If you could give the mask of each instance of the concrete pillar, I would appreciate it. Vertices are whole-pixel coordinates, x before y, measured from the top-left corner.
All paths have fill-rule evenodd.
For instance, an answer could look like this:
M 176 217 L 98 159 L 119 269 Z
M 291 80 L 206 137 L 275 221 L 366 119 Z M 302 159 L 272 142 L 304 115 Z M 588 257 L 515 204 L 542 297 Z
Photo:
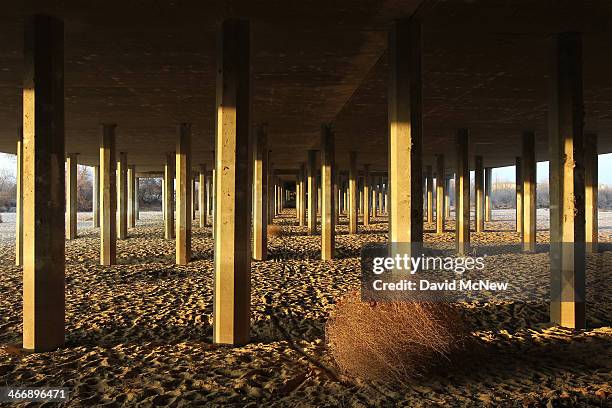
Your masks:
M 370 225 L 370 217 L 371 213 L 370 204 L 371 186 L 370 169 L 370 165 L 365 163 L 364 168 L 364 176 L 363 181 L 364 179 L 363 190 L 363 225 L 365 226 Z
M 200 167 L 200 171 L 198 175 L 198 206 L 199 224 L 200 228 L 206 227 L 208 223 L 207 216 L 207 211 L 206 194 L 207 190 L 206 181 L 206 176 L 207 172 L 206 165 L 202 164 Z
M 449 178 L 445 180 L 445 186 L 444 207 L 444 212 L 446 219 L 450 219 L 451 210 L 450 191 L 451 182 L 451 178 Z
M 439 154 L 436 158 L 436 233 L 441 235 L 444 231 L 445 216 L 444 209 L 444 200 L 446 195 L 445 186 L 446 183 L 445 178 L 444 159 L 444 155 Z
M 193 217 L 192 214 L 192 191 L 193 183 L 191 173 L 191 124 L 183 123 L 178 126 L 176 149 L 176 214 L 175 236 L 176 242 L 176 264 L 181 265 L 187 265 L 191 258 L 191 226 Z
M 216 233 L 216 227 L 215 227 L 217 219 L 216 206 L 216 196 L 217 176 L 216 167 L 213 167 L 212 172 L 212 205 L 212 238 L 215 239 Z
M 585 229 L 586 252 L 595 254 L 598 250 L 598 163 L 597 134 L 589 134 L 585 136 Z
M 23 103 L 23 230 L 24 247 L 23 260 L 23 348 L 37 351 L 47 351 L 56 349 L 64 344 L 65 284 L 64 217 L 65 201 L 64 146 L 64 109 L 63 22 L 52 17 L 38 15 L 25 20 Z
M 535 251 L 536 247 L 536 179 L 535 136 L 533 132 L 524 132 L 522 136 L 522 165 L 523 187 L 523 250 L 529 252 Z
M 523 234 L 523 218 L 524 214 L 523 207 L 523 185 L 522 164 L 522 160 L 520 157 L 516 157 L 515 162 L 515 178 L 516 200 L 516 232 Z
M 469 136 L 469 131 L 466 129 L 460 129 L 457 133 L 457 169 L 455 183 L 456 241 L 457 254 L 462 255 L 469 253 L 470 235 L 470 179 L 468 150 Z
M 485 186 L 484 185 L 485 193 L 485 222 L 490 222 L 492 219 L 491 215 L 492 209 L 492 167 L 486 167 L 485 170 L 485 182 L 484 180 Z
M 212 179 L 212 173 L 211 175 L 206 177 L 206 212 L 208 218 L 212 215 L 212 196 L 213 192 Z
M 295 201 L 296 217 L 296 221 L 299 226 L 300 216 L 300 204 L 301 206 L 300 199 L 300 187 L 299 176 L 296 175 L 295 188 Z
M 93 191 L 92 195 L 93 227 L 98 229 L 100 225 L 100 165 L 97 166 L 93 166 Z
M 127 153 L 120 151 L 117 163 L 117 200 L 118 204 L 117 211 L 117 238 L 122 239 L 127 239 L 127 229 L 128 225 L 127 216 L 127 207 L 128 209 L 127 200 Z
M 101 243 L 100 258 L 101 265 L 109 266 L 116 264 L 116 218 L 117 200 L 116 177 L 115 124 L 103 124 L 100 145 L 100 193 L 99 197 L 100 203 L 100 239 Z
M 164 168 L 164 198 L 163 196 L 164 202 L 165 214 L 164 225 L 165 239 L 172 239 L 175 237 L 174 222 L 175 215 L 174 206 L 174 189 L 175 167 L 175 153 L 166 154 L 166 162 Z
M 384 193 L 383 184 L 383 177 L 380 177 L 378 183 L 378 200 L 377 198 L 378 204 L 378 215 L 381 216 L 384 214 L 383 204 L 383 197 Z
M 322 195 L 320 182 L 321 182 L 319 177 L 317 184 L 317 214 L 320 214 L 321 206 Z
M 300 168 L 299 172 L 300 176 L 300 200 L 301 204 L 300 211 L 300 215 L 299 226 L 307 226 L 307 185 L 305 164 L 300 162 Z
M 325 261 L 333 260 L 335 252 L 335 211 L 334 188 L 335 147 L 335 135 L 330 125 L 324 124 L 321 129 L 321 188 L 322 192 L 321 203 L 321 259 Z
M 16 171 L 16 234 L 15 257 L 16 266 L 23 266 L 23 129 L 20 128 L 18 136 L 16 155 L 16 162 L 17 166 Z
M 484 171 L 483 160 L 482 156 L 475 156 L 475 204 L 476 232 L 484 232 L 484 214 L 485 210 L 484 195 Z
M 66 221 L 66 239 L 71 240 L 77 238 L 77 154 L 72 153 L 67 155 L 66 160 L 66 215 L 65 213 Z
M 357 160 L 357 152 L 350 152 L 349 155 L 349 226 L 349 234 L 357 234 L 358 230 L 358 183 Z
M 340 210 L 339 186 L 339 175 L 338 168 L 335 164 L 335 160 L 334 159 L 333 174 L 333 184 L 334 206 L 334 232 L 335 230 L 335 226 L 339 224 Z
M 128 207 L 127 216 L 128 228 L 134 228 L 136 225 L 136 178 L 135 176 L 136 170 L 134 165 L 128 165 L 127 172 L 127 195 Z
M 135 203 L 135 218 L 136 220 L 140 220 L 139 213 L 139 181 L 140 177 L 135 177 L 134 199 Z
M 189 175 L 191 182 L 191 189 L 190 193 L 191 205 L 191 212 L 192 220 L 196 220 L 196 179 L 190 169 L 189 174 Z
M 433 189 L 433 175 L 432 166 L 425 166 L 426 178 L 426 188 L 427 222 L 432 224 L 434 220 Z
M 216 161 L 219 171 L 216 182 L 216 213 L 219 218 L 215 220 L 216 237 L 223 237 L 215 241 L 215 258 L 214 319 L 213 342 L 218 343 L 237 345 L 249 342 L 250 317 L 251 215 L 251 194 L 252 172 L 250 152 L 252 145 L 250 134 L 250 113 L 251 109 L 250 88 L 250 29 L 248 20 L 227 20 L 223 23 L 220 44 L 217 79 L 217 90 Z
M 422 53 L 421 22 L 415 18 L 396 20 L 391 30 L 388 48 L 389 52 L 390 82 L 388 97 L 389 139 L 388 179 L 389 201 L 389 242 L 394 243 L 400 242 L 420 243 L 423 239 L 422 133 L 422 97 L 421 64 Z
M 361 187 L 360 189 L 360 178 L 358 177 L 357 185 L 358 195 L 359 195 L 358 202 L 358 215 L 362 215 L 363 213 L 363 191 Z
M 308 157 L 307 167 L 308 187 L 308 231 L 309 235 L 315 235 L 317 231 L 316 223 L 317 219 L 317 194 L 318 190 L 317 186 L 316 157 L 316 150 L 308 150 Z
M 550 77 L 550 106 L 548 110 L 549 124 L 550 180 L 551 292 L 551 321 L 570 328 L 585 328 L 585 184 L 585 170 L 583 138 L 584 109 L 582 75 L 582 38 L 580 33 L 564 33 L 553 36 L 553 66 Z
M 267 130 L 265 125 L 259 125 L 255 134 L 255 139 L 253 143 L 253 236 L 253 259 L 261 261 L 267 259 L 267 158 Z

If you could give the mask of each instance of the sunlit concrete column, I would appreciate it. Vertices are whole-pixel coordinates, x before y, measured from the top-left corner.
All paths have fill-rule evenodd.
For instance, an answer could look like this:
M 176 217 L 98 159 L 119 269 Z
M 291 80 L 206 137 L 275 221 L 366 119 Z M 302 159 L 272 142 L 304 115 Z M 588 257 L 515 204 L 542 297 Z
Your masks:
M 93 166 L 93 175 L 92 208 L 93 214 L 92 221 L 94 229 L 100 227 L 100 166 Z
M 565 327 L 576 328 L 585 328 L 585 202 L 583 129 L 584 113 L 582 66 L 582 38 L 580 33 L 564 33 L 553 36 L 553 66 L 550 77 L 550 105 L 548 110 L 549 126 L 550 178 L 550 215 L 551 259 L 551 320 Z
M 369 163 L 364 165 L 363 190 L 363 225 L 366 226 L 370 224 L 370 214 L 371 216 L 370 202 L 371 188 L 370 167 Z
M 484 195 L 484 169 L 483 160 L 482 156 L 475 156 L 475 222 L 476 220 L 475 226 L 476 232 L 484 232 L 484 214 L 485 210 Z
M 206 198 L 205 205 L 207 217 L 211 217 L 212 209 L 212 202 L 211 204 L 213 190 L 212 185 L 212 174 L 206 176 Z
M 358 182 L 357 159 L 357 152 L 349 152 L 349 188 L 348 186 L 349 194 L 349 234 L 356 234 L 358 231 Z
M 444 155 L 441 154 L 436 156 L 436 233 L 441 235 L 444 231 L 445 216 L 444 207 L 444 202 L 446 194 L 445 183 L 446 185 L 445 176 L 444 159 Z
M 586 251 L 590 253 L 596 253 L 598 250 L 598 163 L 597 134 L 589 134 L 585 136 L 585 219 L 585 231 Z
M 66 215 L 65 213 L 66 221 L 66 239 L 71 240 L 77 238 L 77 154 L 72 153 L 67 155 L 66 160 Z
M 18 133 L 18 137 L 16 153 L 16 166 L 17 164 L 16 173 L 16 233 L 15 256 L 15 261 L 17 266 L 23 266 L 23 129 L 21 126 Z
M 127 195 L 128 207 L 127 216 L 128 228 L 134 228 L 136 224 L 136 179 L 135 174 L 136 170 L 134 165 L 128 165 L 127 172 Z
M 191 212 L 192 220 L 196 220 L 196 178 L 193 173 L 193 172 L 190 171 L 191 189 L 190 195 L 191 201 Z
M 207 186 L 206 185 L 206 176 L 207 172 L 206 165 L 202 163 L 198 176 L 198 206 L 199 224 L 200 228 L 206 227 L 208 223 L 206 197 Z
M 445 217 L 446 219 L 450 219 L 451 209 L 450 192 L 451 182 L 451 178 L 447 178 L 445 181 L 445 186 L 444 207 L 444 211 Z
M 216 163 L 212 170 L 212 175 L 211 179 L 212 187 L 211 191 L 212 197 L 212 238 L 215 239 L 216 235 L 216 228 L 215 226 L 217 221 L 216 204 L 217 206 L 216 195 L 217 178 Z M 216 154 L 215 159 L 216 161 Z
M 515 162 L 515 179 L 516 201 L 516 232 L 523 234 L 523 218 L 524 214 L 523 207 L 523 184 L 522 165 L 522 161 L 521 157 L 516 157 Z
M 135 201 L 135 219 L 138 220 L 140 219 L 139 214 L 140 213 L 139 206 L 139 191 L 140 179 L 139 177 L 135 177 L 134 199 Z
M 166 160 L 164 168 L 164 177 L 163 181 L 164 185 L 164 202 L 165 214 L 164 225 L 165 239 L 173 239 L 175 235 L 174 226 L 175 211 L 174 210 L 174 189 L 175 167 L 175 153 L 166 154 Z
M 117 163 L 117 200 L 118 204 L 117 213 L 117 238 L 122 239 L 127 239 L 127 229 L 128 225 L 127 212 L 128 205 L 127 204 L 127 153 L 120 151 Z
M 359 198 L 358 199 L 358 215 L 362 215 L 363 213 L 363 202 L 364 204 L 363 197 L 363 190 L 360 182 L 361 178 L 358 177 L 357 187 L 358 191 Z
M 535 136 L 533 132 L 524 132 L 522 136 L 522 165 L 523 187 L 523 251 L 533 252 L 536 248 L 536 179 Z
M 64 112 L 64 66 L 63 22 L 49 16 L 34 16 L 25 19 L 23 103 L 23 237 L 25 243 L 23 257 L 23 348 L 38 351 L 54 350 L 64 344 L 65 291 L 65 264 L 64 237 L 65 231 Z
M 383 177 L 380 177 L 378 183 L 378 200 L 377 198 L 378 204 L 378 215 L 381 216 L 384 214 L 383 203 L 383 196 L 384 192 L 383 187 Z
M 335 135 L 330 125 L 324 124 L 321 129 L 321 189 L 322 193 L 321 200 L 321 259 L 325 261 L 334 259 L 335 251 L 335 210 L 334 187 L 335 149 Z
M 100 256 L 100 261 L 101 265 L 114 265 L 116 262 L 116 222 L 117 198 L 116 177 L 115 124 L 103 124 L 100 145 L 100 239 L 101 243 Z
M 321 209 L 321 205 L 322 197 L 321 187 L 320 182 L 321 184 L 320 176 L 317 183 L 317 214 L 320 214 Z
M 456 241 L 457 254 L 464 255 L 469 252 L 470 236 L 470 180 L 468 148 L 469 139 L 469 131 L 466 129 L 459 129 L 457 133 L 457 167 L 455 183 Z
M 300 205 L 301 207 L 300 198 L 300 184 L 299 177 L 300 176 L 296 175 L 295 190 L 295 201 L 296 217 L 296 221 L 299 226 L 300 214 Z
M 338 168 L 335 164 L 335 160 L 334 159 L 333 174 L 333 184 L 334 206 L 334 230 L 335 232 L 335 227 L 339 224 L 340 210 L 339 186 L 339 173 Z
M 217 91 L 216 160 L 218 172 L 216 183 L 216 212 L 218 217 L 215 221 L 216 236 L 223 238 L 215 240 L 215 258 L 214 317 L 213 342 L 218 343 L 237 345 L 249 342 L 250 317 L 251 213 L 251 193 L 252 173 L 250 151 L 252 144 L 250 133 L 251 124 L 250 73 L 250 29 L 248 20 L 225 20 L 222 25 L 217 76 Z
M 299 172 L 300 176 L 300 194 L 301 198 L 300 199 L 301 203 L 299 225 L 303 226 L 307 225 L 307 185 L 305 164 L 300 162 L 300 168 Z
M 486 167 L 485 170 L 485 187 L 484 185 L 485 193 L 484 191 L 485 197 L 485 221 L 489 223 L 492 219 L 491 215 L 492 207 L 492 167 Z
M 267 256 L 267 156 L 267 130 L 265 125 L 259 125 L 255 134 L 255 139 L 253 142 L 253 202 L 252 206 L 253 214 L 253 252 L 252 256 L 254 260 L 265 260 Z
M 427 217 L 427 222 L 431 224 L 434 220 L 433 191 L 433 175 L 432 166 L 425 166 L 426 180 L 426 195 Z
M 317 190 L 318 192 L 317 183 L 316 158 L 317 150 L 309 150 L 308 153 L 307 172 L 308 182 L 308 220 L 308 233 L 311 235 L 315 235 L 317 231 L 316 223 L 317 219 Z
M 192 189 L 193 186 L 191 166 L 191 124 L 187 123 L 181 123 L 178 127 L 175 162 L 176 175 L 176 215 L 175 236 L 176 264 L 181 265 L 187 265 L 191 258 L 191 235 L 193 194 Z

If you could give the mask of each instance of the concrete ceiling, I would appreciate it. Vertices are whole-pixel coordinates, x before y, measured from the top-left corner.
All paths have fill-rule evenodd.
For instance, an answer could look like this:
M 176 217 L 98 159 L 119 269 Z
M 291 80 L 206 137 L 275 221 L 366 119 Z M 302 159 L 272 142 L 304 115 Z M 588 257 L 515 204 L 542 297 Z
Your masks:
M 237 1 L 80 1 L 31 1 L 26 5 L 3 5 L 0 29 L 0 151 L 14 152 L 17 130 L 21 120 L 21 95 L 23 16 L 36 11 L 57 15 L 65 21 L 66 152 L 78 152 L 81 164 L 97 164 L 100 122 L 117 122 L 117 148 L 128 153 L 128 161 L 142 171 L 160 170 L 166 153 L 174 150 L 177 122 L 193 123 L 193 164 L 211 163 L 213 148 L 216 53 L 216 35 L 220 22 L 227 17 L 250 18 L 252 30 L 253 123 L 268 123 L 272 161 L 277 168 L 292 169 L 306 157 L 306 149 L 319 147 L 320 123 L 334 122 L 337 138 L 337 160 L 342 169 L 348 165 L 348 151 L 357 150 L 360 164 L 371 163 L 374 171 L 386 168 L 387 109 L 386 94 L 387 71 L 386 32 L 392 19 L 412 15 L 417 9 L 424 23 L 424 151 L 427 164 L 433 164 L 433 154 L 445 153 L 448 167 L 453 165 L 455 129 L 462 127 L 471 129 L 471 151 L 485 156 L 485 166 L 512 164 L 520 148 L 520 135 L 525 128 L 536 131 L 538 160 L 547 159 L 547 74 L 550 61 L 550 34 L 562 31 L 584 32 L 584 74 L 586 130 L 600 134 L 600 153 L 612 151 L 612 31 L 612 1 L 582 1 L 527 0 L 369 1 Z

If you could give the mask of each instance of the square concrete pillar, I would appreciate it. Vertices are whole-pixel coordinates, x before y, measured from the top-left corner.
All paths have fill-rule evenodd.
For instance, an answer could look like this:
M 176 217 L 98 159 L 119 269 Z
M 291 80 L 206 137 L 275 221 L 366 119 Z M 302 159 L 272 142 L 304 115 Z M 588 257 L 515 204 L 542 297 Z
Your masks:
M 377 198 L 378 204 L 378 215 L 380 216 L 384 215 L 383 202 L 384 189 L 383 188 L 383 177 L 380 177 L 378 183 L 378 200 Z
M 490 222 L 492 219 L 491 213 L 492 211 L 492 167 L 486 167 L 485 170 L 485 211 L 485 222 Z
M 249 342 L 250 318 L 251 216 L 252 158 L 251 118 L 250 59 L 250 26 L 248 21 L 240 20 L 225 20 L 222 25 L 218 58 L 217 83 L 216 166 L 217 170 L 216 179 L 215 236 L 221 238 L 215 240 L 215 267 L 213 337 L 214 343 L 241 345 Z
M 17 164 L 16 173 L 16 233 L 15 258 L 16 266 L 23 266 L 23 129 L 21 126 L 18 133 L 18 137 L 16 153 L 16 166 Z
M 476 228 L 476 232 L 484 232 L 484 214 L 485 210 L 484 195 L 484 171 L 483 160 L 482 156 L 475 156 L 475 208 Z
M 128 228 L 134 228 L 136 225 L 136 179 L 135 174 L 136 170 L 134 165 L 128 165 L 127 172 L 127 195 L 128 209 L 127 214 Z
M 335 254 L 335 211 L 334 188 L 335 147 L 335 135 L 330 125 L 324 124 L 321 129 L 321 189 L 322 193 L 321 200 L 321 246 L 322 250 L 321 255 L 321 259 L 325 261 L 333 259 Z
M 93 213 L 92 222 L 94 228 L 99 228 L 100 224 L 100 165 L 96 166 L 93 166 L 93 184 L 92 205 L 92 209 Z
M 359 202 L 358 189 L 357 152 L 349 152 L 349 181 L 348 185 L 349 207 L 349 234 L 357 234 L 358 230 L 358 206 Z
M 389 243 L 421 243 L 423 239 L 423 192 L 422 145 L 422 80 L 421 75 L 422 45 L 421 22 L 415 18 L 396 20 L 390 32 L 388 48 L 389 53 L 390 83 L 388 95 L 389 106 L 388 111 L 389 126 L 388 165 L 388 195 L 385 199 L 384 208 L 388 202 L 389 219 Z
M 457 133 L 457 168 L 455 182 L 456 242 L 457 254 L 462 255 L 469 253 L 470 237 L 470 190 L 469 151 L 469 131 L 466 129 L 459 129 Z
M 371 186 L 370 169 L 370 165 L 366 164 L 364 166 L 364 176 L 363 181 L 364 179 L 363 190 L 363 225 L 370 225 L 370 217 L 371 213 L 370 204 Z
M 570 328 L 586 328 L 585 311 L 585 165 L 583 131 L 584 112 L 582 65 L 582 36 L 578 33 L 564 33 L 553 36 L 552 69 L 550 75 L 550 105 L 548 110 L 549 124 L 550 180 L 551 298 L 551 321 Z
M 446 195 L 445 180 L 444 155 L 441 154 L 436 156 L 436 234 L 443 234 L 444 232 L 445 215 L 444 208 L 444 200 Z
M 117 163 L 117 200 L 118 204 L 117 209 L 117 239 L 126 239 L 127 237 L 128 220 L 127 215 L 128 204 L 127 197 L 127 186 L 128 182 L 127 175 L 127 153 L 120 151 Z
M 65 213 L 66 221 L 66 239 L 71 240 L 77 238 L 77 154 L 72 153 L 67 155 L 66 160 L 66 215 Z
M 426 180 L 426 197 L 427 219 L 427 223 L 433 223 L 434 219 L 433 191 L 433 175 L 432 166 L 425 166 Z
M 317 183 L 316 161 L 317 150 L 309 150 L 308 153 L 307 169 L 308 187 L 308 208 L 307 212 L 308 218 L 307 220 L 308 224 L 308 231 L 309 235 L 316 235 L 317 231 L 317 191 L 318 193 Z
M 587 134 L 585 137 L 585 231 L 586 251 L 589 253 L 596 253 L 598 250 L 598 161 L 597 138 L 597 134 Z
M 212 182 L 212 174 L 211 174 L 206 177 L 206 211 L 207 217 L 211 217 L 212 211 L 212 195 L 213 191 Z
M 267 257 L 267 160 L 267 127 L 264 125 L 259 125 L 255 134 L 255 139 L 253 143 L 253 209 L 253 260 L 264 261 Z
M 534 252 L 536 248 L 536 179 L 535 136 L 533 132 L 524 132 L 522 136 L 522 166 L 523 188 L 523 250 L 527 252 Z
M 300 213 L 299 226 L 307 226 L 307 183 L 306 174 L 305 163 L 300 163 L 300 168 L 299 172 L 300 176 L 300 200 L 301 204 L 300 209 Z
M 139 177 L 135 177 L 134 197 L 135 209 L 135 218 L 136 220 L 140 220 L 139 213 L 140 213 L 139 208 L 139 182 L 140 178 Z
M 100 145 L 100 237 L 101 244 L 100 257 L 100 265 L 114 265 L 116 262 L 116 217 L 117 199 L 116 178 L 115 124 L 103 124 Z
M 446 219 L 450 219 L 451 209 L 450 192 L 451 188 L 451 178 L 449 178 L 445 180 L 445 186 L 444 207 L 444 212 Z
M 174 204 L 174 198 L 175 158 L 176 153 L 171 153 L 166 155 L 166 160 L 164 168 L 164 177 L 163 181 L 164 189 L 164 204 L 165 214 L 164 223 L 165 239 L 172 239 L 175 237 L 174 222 L 175 215 Z
M 520 233 L 522 237 L 524 224 L 523 221 L 524 214 L 523 205 L 523 189 L 524 185 L 522 171 L 522 161 L 521 157 L 516 157 L 515 162 L 515 179 L 516 201 L 516 232 Z
M 207 172 L 205 163 L 200 166 L 200 171 L 198 175 L 198 182 L 199 186 L 198 191 L 198 195 L 199 225 L 201 229 L 207 226 L 208 222 L 207 212 L 208 212 L 206 199 L 207 189 L 206 176 Z
M 23 119 L 23 236 L 24 243 L 23 262 L 23 348 L 36 351 L 50 351 L 62 346 L 64 341 L 65 293 L 65 231 L 64 108 L 64 23 L 52 17 L 38 15 L 26 19 L 24 44 Z
M 334 170 L 333 176 L 334 180 L 333 182 L 334 186 L 334 192 L 333 190 L 334 198 L 334 232 L 335 230 L 335 226 L 339 225 L 340 213 L 340 202 L 339 179 L 339 173 L 338 168 L 335 164 L 335 160 L 334 159 L 334 166 L 333 170 Z
M 176 244 L 176 264 L 181 265 L 185 265 L 191 260 L 191 239 L 192 207 L 193 202 L 192 197 L 192 192 L 193 182 L 191 174 L 191 124 L 185 123 L 178 125 L 178 130 L 176 148 L 176 208 L 176 223 L 175 228 Z

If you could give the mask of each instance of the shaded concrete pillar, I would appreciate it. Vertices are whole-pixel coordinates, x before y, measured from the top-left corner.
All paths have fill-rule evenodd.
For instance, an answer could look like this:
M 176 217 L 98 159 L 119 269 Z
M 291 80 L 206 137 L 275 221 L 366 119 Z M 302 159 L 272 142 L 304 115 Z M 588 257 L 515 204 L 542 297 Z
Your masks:
M 300 168 L 299 172 L 300 176 L 300 199 L 301 203 L 299 225 L 303 226 L 307 225 L 307 185 L 305 164 L 300 162 Z
M 444 203 L 446 194 L 445 187 L 446 182 L 445 180 L 444 155 L 439 154 L 436 158 L 436 233 L 441 235 L 444 231 L 445 216 L 444 207 Z
M 117 200 L 116 177 L 115 124 L 103 124 L 100 145 L 100 239 L 101 243 L 100 258 L 101 265 L 114 265 L 116 262 L 116 218 Z
M 577 33 L 564 33 L 553 36 L 553 63 L 550 77 L 549 136 L 550 168 L 550 210 L 551 264 L 551 321 L 570 328 L 586 328 L 585 311 L 585 170 L 583 136 L 584 111 L 582 67 L 582 36 Z
M 523 207 L 523 188 L 522 161 L 521 157 L 516 157 L 515 162 L 515 179 L 516 201 L 516 232 L 523 234 L 523 218 L 524 214 Z
M 484 171 L 483 160 L 482 156 L 475 156 L 475 204 L 476 232 L 484 232 L 484 214 L 485 210 L 484 195 Z
M 349 152 L 349 184 L 348 188 L 349 202 L 349 234 L 357 234 L 358 230 L 358 182 L 357 159 L 357 152 Z
M 307 172 L 308 182 L 308 231 L 309 235 L 315 235 L 317 231 L 316 223 L 317 219 L 317 194 L 318 190 L 317 186 L 316 157 L 317 150 L 309 150 L 308 153 Z
M 370 217 L 371 213 L 370 204 L 371 186 L 370 169 L 370 165 L 365 163 L 364 167 L 363 188 L 363 225 L 370 225 Z
M 77 154 L 72 153 L 67 155 L 66 160 L 66 215 L 65 213 L 66 221 L 66 239 L 71 240 L 77 238 L 77 161 Z
M 357 185 L 359 198 L 358 201 L 358 215 L 362 215 L 363 213 L 363 206 L 364 208 L 363 202 L 364 204 L 363 195 L 363 190 L 360 185 L 359 178 L 358 179 Z
M 17 164 L 16 173 L 16 233 L 15 258 L 16 266 L 23 266 L 23 128 L 20 127 L 18 135 L 16 154 L 16 166 Z
M 335 252 L 335 216 L 334 181 L 335 153 L 335 135 L 330 125 L 324 124 L 321 129 L 321 189 L 322 193 L 321 200 L 321 246 L 322 250 L 321 255 L 321 259 L 325 261 L 333 259 Z
M 139 182 L 140 178 L 135 176 L 134 201 L 135 199 L 135 219 L 138 220 L 140 219 L 139 214 L 140 213 L 139 206 L 139 187 L 140 183 Z
M 446 187 L 445 185 L 444 207 L 444 211 L 446 219 L 450 219 L 451 210 L 450 191 L 451 182 L 451 178 L 449 178 L 445 180 Z
M 252 206 L 253 214 L 253 259 L 261 261 L 266 259 L 267 255 L 267 157 L 267 130 L 265 125 L 259 125 L 257 129 L 253 143 L 253 202 Z
M 456 242 L 457 254 L 464 255 L 469 252 L 470 236 L 470 180 L 468 148 L 469 139 L 469 131 L 466 129 L 459 129 L 457 133 L 457 168 L 455 182 Z
M 65 229 L 64 112 L 64 46 L 63 41 L 64 33 L 63 22 L 52 17 L 38 15 L 25 19 L 23 109 L 23 237 L 25 243 L 23 255 L 23 348 L 37 351 L 50 351 L 62 346 L 64 341 L 65 291 L 65 262 L 64 239 Z
M 585 231 L 586 251 L 589 253 L 596 253 L 598 250 L 598 161 L 597 138 L 597 134 L 589 134 L 585 136 L 585 219 Z
M 191 234 L 193 194 L 192 190 L 193 182 L 191 172 L 191 124 L 185 123 L 181 123 L 178 128 L 175 159 L 176 163 L 176 215 L 175 236 L 176 264 L 181 265 L 185 265 L 191 260 Z
M 425 170 L 426 174 L 426 188 L 427 222 L 431 224 L 434 220 L 434 216 L 433 193 L 433 175 L 432 166 L 426 166 Z
M 485 187 L 484 185 L 485 193 L 484 191 L 485 197 L 485 221 L 489 223 L 492 219 L 491 215 L 492 209 L 492 167 L 486 167 L 485 170 Z
M 128 207 L 127 216 L 128 228 L 134 228 L 136 225 L 136 179 L 135 175 L 136 171 L 134 165 L 128 165 L 127 172 L 127 195 Z
M 174 206 L 174 189 L 175 167 L 175 153 L 166 154 L 166 161 L 164 167 L 164 177 L 163 181 L 164 185 L 164 206 L 165 212 L 164 225 L 165 239 L 173 239 L 175 235 L 174 228 L 174 219 L 175 215 Z
M 523 251 L 533 252 L 536 248 L 536 179 L 535 136 L 533 132 L 524 132 L 522 136 L 522 165 L 523 187 Z
M 213 342 L 218 343 L 238 345 L 249 342 L 250 317 L 251 213 L 251 198 L 252 168 L 250 164 L 252 143 L 250 135 L 251 122 L 250 75 L 250 29 L 248 20 L 225 20 L 221 32 L 217 77 L 217 91 L 216 160 L 218 171 L 216 185 L 216 213 L 218 217 L 215 221 L 216 236 L 222 238 L 215 241 L 215 258 L 214 319 Z
M 339 177 L 339 173 L 338 168 L 335 164 L 335 160 L 334 159 L 333 174 L 333 179 L 334 209 L 334 232 L 335 230 L 335 226 L 339 224 L 340 212 L 340 204 Z
M 93 185 L 92 204 L 93 218 L 92 216 L 93 227 L 97 229 L 100 225 L 100 165 L 96 166 L 93 166 Z
M 212 172 L 212 191 L 212 228 L 212 238 L 215 239 L 216 233 L 216 227 L 215 227 L 217 219 L 216 208 L 216 196 L 217 176 L 216 167 L 213 167 Z
M 118 204 L 117 209 L 117 238 L 122 239 L 127 239 L 127 234 L 128 221 L 127 214 L 128 205 L 127 198 L 127 153 L 120 151 L 117 163 L 117 200 Z
M 206 211 L 207 217 L 210 217 L 212 213 L 212 196 L 213 192 L 212 179 L 212 174 L 206 176 Z
M 196 220 L 196 178 L 190 170 L 189 174 L 191 182 L 190 198 L 191 200 L 191 212 L 192 220 Z
M 320 182 L 321 184 L 320 177 L 317 183 L 317 214 L 320 214 L 321 208 L 321 204 L 322 196 L 321 187 Z
M 206 200 L 207 189 L 206 178 L 207 170 L 205 164 L 201 164 L 198 176 L 198 206 L 199 224 L 200 228 L 206 227 L 208 223 L 207 215 L 208 211 L 208 206 Z
M 384 214 L 383 205 L 383 196 L 384 192 L 383 187 L 383 178 L 381 177 L 379 178 L 378 191 L 378 206 L 379 212 L 378 210 L 378 215 L 381 216 Z

